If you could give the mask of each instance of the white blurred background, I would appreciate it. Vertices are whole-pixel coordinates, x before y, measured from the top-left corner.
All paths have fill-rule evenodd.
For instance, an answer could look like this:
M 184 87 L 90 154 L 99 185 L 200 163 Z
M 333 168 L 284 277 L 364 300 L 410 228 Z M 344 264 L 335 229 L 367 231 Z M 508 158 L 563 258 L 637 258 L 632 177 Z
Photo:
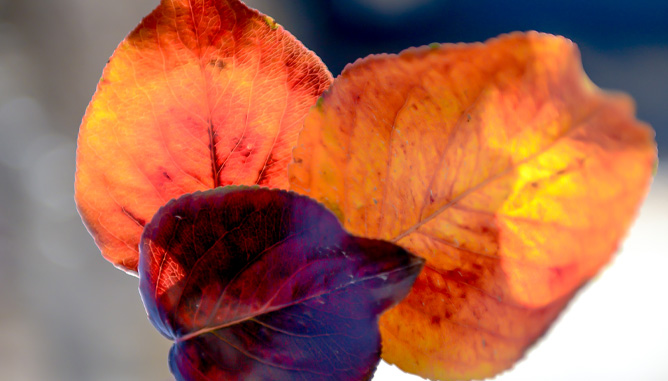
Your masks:
M 157 5 L 158 0 L 0 0 L 0 380 L 171 380 L 166 360 L 170 344 L 149 324 L 137 291 L 137 279 L 127 276 L 103 260 L 75 211 L 73 200 L 75 144 L 79 123 L 106 61 L 122 38 Z M 270 15 L 320 55 L 336 76 L 346 63 L 371 53 L 396 52 L 408 46 L 432 43 L 483 40 L 503 32 L 533 29 L 566 35 L 580 44 L 586 70 L 597 85 L 627 91 L 637 100 L 639 117 L 655 126 L 660 149 L 667 144 L 668 123 L 668 4 L 663 1 L 613 2 L 605 1 L 518 1 L 510 3 L 493 1 L 375 0 L 247 0 L 248 4 Z M 623 248 L 609 268 L 583 290 L 552 329 L 515 369 L 496 379 L 502 380 L 668 380 L 668 172 L 660 168 L 651 192 Z M 375 378 L 379 380 L 417 379 L 382 363 Z

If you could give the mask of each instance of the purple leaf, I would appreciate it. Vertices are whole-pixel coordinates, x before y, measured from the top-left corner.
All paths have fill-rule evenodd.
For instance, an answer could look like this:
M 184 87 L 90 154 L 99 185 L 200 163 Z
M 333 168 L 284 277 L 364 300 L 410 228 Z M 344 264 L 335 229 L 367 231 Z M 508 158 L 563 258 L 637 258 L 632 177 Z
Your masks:
M 380 339 L 377 322 L 380 314 L 406 296 L 422 267 L 423 260 L 388 242 L 355 237 L 344 231 L 334 215 L 317 202 L 290 192 L 251 187 L 226 187 L 182 196 L 161 208 L 145 229 L 140 244 L 140 292 L 151 321 L 162 334 L 175 341 L 170 354 L 170 368 L 178 380 L 258 379 L 263 380 L 357 380 L 370 379 L 379 361 Z

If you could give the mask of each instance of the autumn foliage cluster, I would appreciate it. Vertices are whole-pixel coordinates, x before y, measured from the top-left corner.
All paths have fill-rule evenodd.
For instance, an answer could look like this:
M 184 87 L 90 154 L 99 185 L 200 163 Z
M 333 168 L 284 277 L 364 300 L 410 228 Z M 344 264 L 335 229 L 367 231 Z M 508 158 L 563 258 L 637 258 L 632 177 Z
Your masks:
M 164 0 L 119 46 L 108 63 L 81 125 L 77 150 L 76 201 L 83 220 L 106 259 L 122 270 L 139 275 L 141 296 L 153 325 L 174 342 L 169 358 L 171 370 L 179 380 L 244 379 L 370 379 L 381 356 L 402 369 L 427 378 L 447 380 L 484 379 L 511 367 L 552 323 L 576 292 L 612 258 L 647 192 L 657 155 L 651 128 L 635 119 L 633 103 L 625 94 L 602 92 L 584 75 L 576 46 L 565 38 L 533 32 L 508 34 L 483 43 L 433 45 L 408 49 L 397 55 L 374 55 L 351 64 L 334 80 L 322 61 L 273 20 L 235 0 Z

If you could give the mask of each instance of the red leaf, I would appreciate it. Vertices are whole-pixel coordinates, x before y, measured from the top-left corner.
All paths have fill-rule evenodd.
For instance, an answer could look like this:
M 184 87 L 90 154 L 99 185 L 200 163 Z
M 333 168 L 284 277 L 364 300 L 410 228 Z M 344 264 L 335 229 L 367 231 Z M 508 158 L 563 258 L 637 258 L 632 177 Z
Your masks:
M 344 231 L 333 214 L 311 199 L 284 191 L 241 187 L 227 187 L 183 196 L 161 208 L 144 230 L 140 246 L 140 292 L 151 321 L 162 334 L 175 341 L 170 354 L 170 366 L 177 379 L 311 379 L 315 380 L 368 379 L 374 371 L 380 357 L 379 314 L 406 296 L 422 267 L 423 260 L 390 243 L 351 236 Z
M 271 19 L 235 0 L 164 0 L 117 48 L 104 71 L 96 92 L 86 112 L 79 132 L 75 196 L 79 212 L 105 258 L 123 270 L 137 272 L 138 246 L 143 226 L 166 201 L 184 194 L 225 185 L 259 185 L 287 189 L 287 165 L 307 111 L 331 82 L 331 75 L 319 58 Z

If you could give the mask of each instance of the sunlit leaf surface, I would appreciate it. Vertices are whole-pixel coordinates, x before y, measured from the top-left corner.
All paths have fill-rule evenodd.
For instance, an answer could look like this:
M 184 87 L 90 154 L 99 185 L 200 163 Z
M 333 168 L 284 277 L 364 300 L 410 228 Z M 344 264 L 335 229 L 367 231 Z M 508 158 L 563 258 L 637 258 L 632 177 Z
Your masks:
M 429 378 L 464 379 L 489 377 L 512 366 L 532 343 L 541 336 L 579 288 L 595 275 L 616 251 L 648 189 L 656 157 L 652 128 L 634 119 L 634 107 L 628 96 L 603 92 L 590 82 L 582 70 L 577 47 L 565 38 L 533 33 L 506 35 L 486 43 L 433 46 L 407 50 L 398 55 L 372 56 L 347 67 L 309 114 L 290 168 L 291 189 L 319 200 L 329 207 L 352 234 L 392 241 L 428 260 L 409 297 L 381 318 L 384 358 L 406 370 Z
M 117 48 L 104 71 L 96 93 L 88 108 L 80 129 L 77 156 L 76 201 L 83 219 L 106 258 L 121 269 L 136 273 L 138 258 L 137 246 L 142 229 L 161 205 L 182 194 L 228 184 L 256 184 L 281 188 L 287 188 L 286 168 L 307 110 L 330 84 L 331 76 L 322 62 L 273 20 L 235 0 L 164 0 Z
M 334 215 L 311 199 L 283 191 L 241 187 L 227 187 L 186 195 L 169 203 L 157 213 L 142 235 L 140 263 L 140 292 L 152 323 L 166 336 L 175 341 L 170 354 L 170 369 L 179 380 L 361 380 L 371 376 L 380 358 L 379 314 L 407 295 L 425 261 L 390 243 L 354 237 L 344 231 Z

